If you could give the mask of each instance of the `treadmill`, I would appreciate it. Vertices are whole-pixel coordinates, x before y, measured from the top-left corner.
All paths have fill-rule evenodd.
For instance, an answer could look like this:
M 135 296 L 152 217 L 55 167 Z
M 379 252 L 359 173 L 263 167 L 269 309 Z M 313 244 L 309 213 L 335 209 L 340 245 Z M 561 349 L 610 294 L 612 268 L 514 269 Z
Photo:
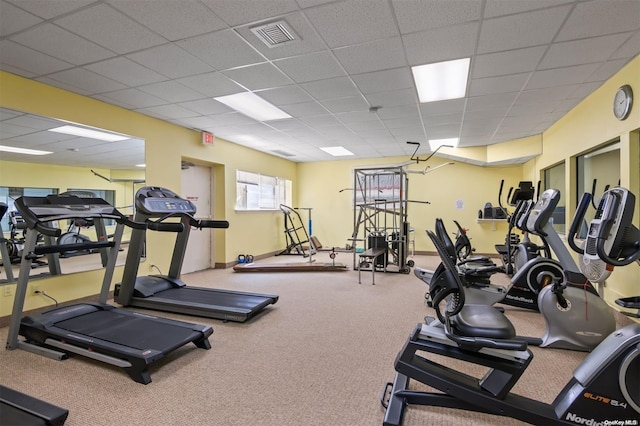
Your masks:
M 199 220 L 195 218 L 196 208 L 192 202 L 179 196 L 166 188 L 147 186 L 138 190 L 135 197 L 135 222 L 146 222 L 148 229 L 163 232 L 172 232 L 177 234 L 168 275 L 137 276 L 138 270 L 145 244 L 146 229 L 132 229 L 128 252 L 121 283 L 116 285 L 114 296 L 116 302 L 124 306 L 131 306 L 237 322 L 244 322 L 254 317 L 266 307 L 277 302 L 278 295 L 245 292 L 189 286 L 179 279 L 191 228 L 228 228 L 229 222 L 218 220 Z
M 14 204 L 28 225 L 8 335 L 7 349 L 21 349 L 59 360 L 66 359 L 71 352 L 123 368 L 134 381 L 144 384 L 152 382 L 148 367 L 174 350 L 190 343 L 201 349 L 210 349 L 209 337 L 213 332 L 212 327 L 167 319 L 122 309 L 106 304 L 125 225 L 134 228 L 145 228 L 144 224 L 133 222 L 101 198 L 86 199 L 71 195 L 49 195 L 45 197 L 19 197 Z M 66 250 L 101 249 L 108 248 L 108 259 L 98 302 L 66 305 L 22 318 L 32 260 L 41 254 L 56 253 Z M 63 245 L 36 245 L 38 233 L 57 238 L 62 230 L 51 226 L 49 222 L 68 219 L 116 220 L 116 228 L 112 240 L 93 241 Z
M 33 426 L 37 425 L 60 426 L 64 424 L 69 414 L 68 410 L 4 386 L 0 384 L 0 424 L 9 426 L 12 425 L 28 425 Z

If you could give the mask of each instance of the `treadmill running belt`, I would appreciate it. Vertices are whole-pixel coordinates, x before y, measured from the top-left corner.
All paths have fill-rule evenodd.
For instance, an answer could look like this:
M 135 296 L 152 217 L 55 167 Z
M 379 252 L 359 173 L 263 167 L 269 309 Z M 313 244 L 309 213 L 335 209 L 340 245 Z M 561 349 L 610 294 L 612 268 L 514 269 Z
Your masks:
M 173 288 L 157 293 L 156 297 L 186 302 L 217 306 L 221 306 L 251 310 L 258 306 L 272 303 L 271 298 L 262 296 L 256 296 L 244 294 L 237 294 L 206 289 L 199 289 L 187 287 L 181 288 Z
M 167 324 L 158 325 L 153 319 L 120 314 L 112 311 L 99 311 L 55 323 L 57 327 L 85 335 L 138 349 L 152 349 L 163 352 L 174 347 L 167 348 L 167 342 L 183 341 L 193 334 L 193 329 Z

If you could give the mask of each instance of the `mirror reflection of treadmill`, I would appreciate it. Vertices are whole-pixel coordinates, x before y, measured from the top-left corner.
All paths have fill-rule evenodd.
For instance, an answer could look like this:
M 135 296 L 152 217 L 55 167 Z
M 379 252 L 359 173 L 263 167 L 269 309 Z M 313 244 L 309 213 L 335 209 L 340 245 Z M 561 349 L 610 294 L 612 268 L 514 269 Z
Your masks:
M 277 302 L 279 295 L 256 293 L 188 286 L 179 278 L 191 228 L 228 228 L 228 221 L 195 219 L 196 207 L 192 202 L 179 196 L 166 188 L 156 187 L 143 187 L 137 191 L 135 198 L 135 222 L 148 222 L 148 229 L 176 233 L 176 238 L 168 275 L 138 276 L 138 270 L 145 243 L 146 230 L 134 229 L 131 234 L 127 257 L 121 283 L 116 285 L 115 301 L 124 306 L 130 306 L 238 322 L 244 322 L 258 315 L 268 306 Z

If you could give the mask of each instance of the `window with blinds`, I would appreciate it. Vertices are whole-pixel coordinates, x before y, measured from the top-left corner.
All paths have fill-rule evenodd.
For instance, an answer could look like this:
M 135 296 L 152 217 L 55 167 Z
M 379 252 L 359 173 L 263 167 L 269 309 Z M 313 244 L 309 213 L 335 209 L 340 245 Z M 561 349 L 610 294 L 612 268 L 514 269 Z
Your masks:
M 291 194 L 292 190 L 292 184 L 290 180 L 278 177 L 267 176 L 255 173 L 245 171 L 237 170 L 236 175 L 236 185 L 237 189 L 236 204 L 236 210 L 244 211 L 277 210 L 280 204 L 290 205 L 292 198 Z

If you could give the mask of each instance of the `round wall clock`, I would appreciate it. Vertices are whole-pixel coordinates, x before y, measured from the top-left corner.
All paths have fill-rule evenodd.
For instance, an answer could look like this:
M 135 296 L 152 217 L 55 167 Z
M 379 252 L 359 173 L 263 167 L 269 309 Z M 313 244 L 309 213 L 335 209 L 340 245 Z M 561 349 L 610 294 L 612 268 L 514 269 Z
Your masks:
M 631 86 L 627 85 L 622 85 L 616 92 L 614 97 L 613 108 L 613 112 L 616 118 L 620 120 L 626 119 L 629 115 L 631 111 L 633 102 L 633 92 Z

